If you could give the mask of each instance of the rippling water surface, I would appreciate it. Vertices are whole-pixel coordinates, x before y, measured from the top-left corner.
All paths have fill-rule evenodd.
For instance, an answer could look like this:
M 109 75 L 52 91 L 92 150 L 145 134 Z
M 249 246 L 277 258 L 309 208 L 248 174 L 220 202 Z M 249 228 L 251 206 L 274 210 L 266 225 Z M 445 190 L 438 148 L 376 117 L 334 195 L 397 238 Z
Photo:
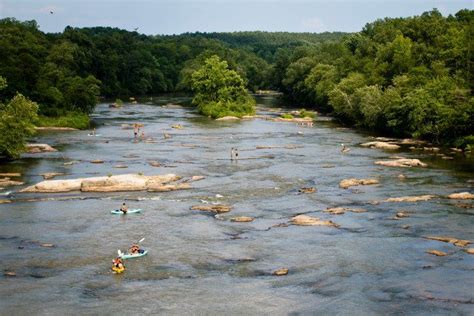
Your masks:
M 449 200 L 444 197 L 453 192 L 473 191 L 473 160 L 459 154 L 452 160 L 443 160 L 434 154 L 404 148 L 396 153 L 357 146 L 373 138 L 338 126 L 323 117 L 310 128 L 259 119 L 236 122 L 218 122 L 198 116 L 191 109 L 163 104 L 185 102 L 185 98 L 155 98 L 156 104 L 129 105 L 119 109 L 109 109 L 106 104 L 99 105 L 93 117 L 100 137 L 87 137 L 88 131 L 40 133 L 35 141 L 48 143 L 59 149 L 57 153 L 29 155 L 24 159 L 0 166 L 0 172 L 21 172 L 26 186 L 41 181 L 43 172 L 63 172 L 68 174 L 57 179 L 140 172 L 146 175 L 172 173 L 183 176 L 202 175 L 207 179 L 192 184 L 192 190 L 158 193 L 135 192 L 117 193 L 27 194 L 12 193 L 13 204 L 0 204 L 0 271 L 16 271 L 17 277 L 0 276 L 0 314 L 128 314 L 132 313 L 195 314 L 342 314 L 350 315 L 411 314 L 474 314 L 474 256 L 451 244 L 425 239 L 424 236 L 446 236 L 474 240 L 472 203 Z M 142 237 L 150 254 L 144 258 L 126 261 L 126 273 L 113 276 L 109 270 L 114 255 Z M 338 223 L 341 227 L 271 227 L 302 213 Z M 428 168 L 382 168 L 373 162 L 394 155 L 420 159 L 429 164 Z M 234 210 L 217 218 L 189 208 L 202 202 L 231 204 Z M 133 130 L 120 129 L 120 124 L 144 122 L 146 136 L 155 138 L 156 143 L 133 143 Z M 372 203 L 391 197 L 431 194 L 438 196 L 430 201 L 414 203 Z M 339 189 L 339 180 L 351 178 L 378 178 L 380 185 Z M 122 217 L 109 214 L 124 201 L 131 207 L 145 209 L 142 214 Z M 364 208 L 368 212 L 331 215 L 321 211 L 334 206 Z M 276 115 L 272 97 L 259 98 L 259 114 Z M 52 197 L 57 198 L 73 195 L 81 199 L 25 202 L 28 198 Z M 253 216 L 253 223 L 236 223 L 228 220 L 234 216 Z M 238 147 L 242 160 L 232 163 L 229 158 L 231 147 Z M 430 248 L 447 252 L 449 256 L 437 257 L 426 253 Z M 288 267 L 289 275 L 280 277 L 273 276 L 271 271 Z M 318 191 L 312 194 L 298 194 L 300 187 L 316 187 Z M 396 220 L 392 219 L 398 211 L 407 211 L 411 217 Z M 353 149 L 345 155 L 340 153 L 341 142 Z M 92 159 L 103 159 L 105 164 L 90 164 Z M 38 243 L 54 243 L 54 248 L 41 247 Z M 151 160 L 161 162 L 161 167 L 149 166 Z M 182 124 L 183 130 L 171 129 L 172 124 Z M 128 169 L 113 168 L 118 164 L 126 164 Z M 262 145 L 280 148 L 255 149 Z M 163 139 L 163 133 L 171 134 L 171 139 Z M 78 162 L 69 166 L 63 163 L 73 160 Z M 397 178 L 402 172 L 406 180 Z

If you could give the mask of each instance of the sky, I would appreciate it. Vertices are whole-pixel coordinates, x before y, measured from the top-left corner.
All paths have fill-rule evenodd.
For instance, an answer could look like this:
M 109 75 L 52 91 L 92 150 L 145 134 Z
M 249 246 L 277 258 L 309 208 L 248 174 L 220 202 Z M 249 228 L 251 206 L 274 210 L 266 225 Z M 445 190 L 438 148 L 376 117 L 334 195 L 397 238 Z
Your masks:
M 80 27 L 101 26 L 110 26 L 133 31 L 136 27 L 138 32 L 150 35 L 165 34 L 177 34 L 196 31 L 205 32 L 259 31 L 316 32 L 335 31 L 353 32 L 361 30 L 366 23 L 385 17 L 404 17 L 416 15 L 436 8 L 444 15 L 453 14 L 464 8 L 473 9 L 474 0 L 268 0 L 108 0 L 0 0 L 0 18 L 13 17 L 21 21 L 35 19 L 43 32 L 62 32 L 66 26 Z

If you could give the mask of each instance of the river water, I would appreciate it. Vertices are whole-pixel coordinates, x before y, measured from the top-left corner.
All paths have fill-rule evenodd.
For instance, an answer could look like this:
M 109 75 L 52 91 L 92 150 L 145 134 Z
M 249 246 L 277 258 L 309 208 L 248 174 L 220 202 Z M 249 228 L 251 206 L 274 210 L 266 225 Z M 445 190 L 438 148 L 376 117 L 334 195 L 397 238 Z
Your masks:
M 148 104 L 127 105 L 120 109 L 109 109 L 106 104 L 100 104 L 93 115 L 99 137 L 88 137 L 86 131 L 40 133 L 35 141 L 54 145 L 60 152 L 28 155 L 23 159 L 0 166 L 0 172 L 20 172 L 27 186 L 42 180 L 42 172 L 63 172 L 68 174 L 57 179 L 128 173 L 158 174 L 173 173 L 183 176 L 204 175 L 206 179 L 192 184 L 193 189 L 162 193 L 133 192 L 115 193 L 21 194 L 11 187 L 13 204 L 0 204 L 0 271 L 16 271 L 16 277 L 0 276 L 0 315 L 53 314 L 170 314 L 174 315 L 209 314 L 270 314 L 274 315 L 303 314 L 375 315 L 390 314 L 440 315 L 449 314 L 474 314 L 474 256 L 451 244 L 422 238 L 426 236 L 446 236 L 474 240 L 472 203 L 445 199 L 447 193 L 473 191 L 474 165 L 472 159 L 457 153 L 454 160 L 444 160 L 432 153 L 404 148 L 394 152 L 359 147 L 360 143 L 373 140 L 372 136 L 339 127 L 323 116 L 311 127 L 259 119 L 236 122 L 218 122 L 199 116 L 189 108 L 169 105 L 189 101 L 185 98 L 160 97 Z M 148 257 L 126 261 L 127 270 L 121 275 L 110 274 L 111 261 L 119 250 L 142 238 Z M 429 164 L 428 168 L 392 168 L 376 166 L 374 162 L 395 155 L 419 159 Z M 338 223 L 341 227 L 301 226 L 273 227 L 301 213 Z M 233 205 L 232 211 L 217 218 L 189 208 L 193 205 L 216 202 Z M 120 124 L 143 122 L 146 136 L 155 138 L 156 143 L 133 142 L 133 130 L 121 129 Z M 392 197 L 432 194 L 437 198 L 419 203 L 373 203 Z M 353 178 L 378 178 L 380 185 L 339 188 L 339 180 Z M 275 98 L 259 98 L 258 113 L 276 117 Z M 131 208 L 143 208 L 140 215 L 114 216 L 109 211 L 119 207 L 124 199 Z M 333 206 L 364 208 L 368 212 L 331 215 L 322 211 Z M 256 219 L 250 223 L 229 222 L 231 216 L 250 216 Z M 241 160 L 236 163 L 229 160 L 231 146 L 239 148 Z M 26 200 L 46 197 L 61 198 L 70 196 L 82 198 L 75 200 Z M 318 189 L 314 194 L 299 194 L 297 189 L 310 186 Z M 280 268 L 289 268 L 288 276 L 273 276 L 272 272 Z M 431 249 L 445 251 L 449 256 L 440 257 L 425 253 Z M 398 211 L 407 211 L 411 217 L 392 219 Z M 341 142 L 351 148 L 350 153 L 340 154 Z M 38 243 L 53 243 L 55 248 L 41 247 Z M 255 146 L 280 146 L 275 148 L 257 150 Z M 161 167 L 149 166 L 151 160 L 161 162 Z M 103 164 L 90 164 L 92 159 L 103 159 Z M 172 129 L 172 124 L 181 124 L 184 129 Z M 128 169 L 113 168 L 118 164 L 126 164 Z M 172 136 L 168 139 L 163 138 L 164 132 Z M 78 161 L 71 165 L 63 165 L 69 161 Z

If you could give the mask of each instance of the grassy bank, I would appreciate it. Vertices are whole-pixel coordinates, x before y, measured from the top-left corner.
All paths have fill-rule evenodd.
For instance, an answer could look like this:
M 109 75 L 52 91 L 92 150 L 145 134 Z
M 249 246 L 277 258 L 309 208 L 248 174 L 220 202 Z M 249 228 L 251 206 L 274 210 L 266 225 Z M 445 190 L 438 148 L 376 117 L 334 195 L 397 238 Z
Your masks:
M 36 126 L 41 127 L 68 127 L 80 129 L 85 129 L 89 128 L 90 124 L 90 119 L 88 115 L 83 113 L 77 112 L 70 112 L 63 115 L 56 117 L 52 117 L 40 115 L 39 114 L 38 119 L 35 123 Z

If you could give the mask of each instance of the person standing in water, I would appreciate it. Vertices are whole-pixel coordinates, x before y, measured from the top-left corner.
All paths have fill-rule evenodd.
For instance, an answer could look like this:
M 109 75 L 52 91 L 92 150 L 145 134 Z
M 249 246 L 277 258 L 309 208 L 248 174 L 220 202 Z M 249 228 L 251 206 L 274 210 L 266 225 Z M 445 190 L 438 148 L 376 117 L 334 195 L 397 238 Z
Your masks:
M 231 148 L 230 156 L 231 162 L 234 158 L 234 147 Z
M 134 138 L 136 139 L 138 136 L 139 128 L 137 123 L 134 123 Z
M 124 202 L 121 207 L 120 210 L 122 212 L 125 214 L 127 214 L 128 210 L 128 207 L 125 202 Z
M 234 150 L 234 159 L 237 160 L 238 160 L 239 156 L 238 150 L 236 147 Z

